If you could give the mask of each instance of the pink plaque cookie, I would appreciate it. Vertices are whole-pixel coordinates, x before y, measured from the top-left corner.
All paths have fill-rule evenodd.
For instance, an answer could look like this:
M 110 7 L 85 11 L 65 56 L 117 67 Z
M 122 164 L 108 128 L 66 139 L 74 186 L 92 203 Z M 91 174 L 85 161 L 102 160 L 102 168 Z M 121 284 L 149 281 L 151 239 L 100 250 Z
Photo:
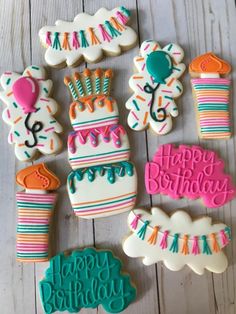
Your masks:
M 234 198 L 236 194 L 236 188 L 233 184 L 230 176 L 224 173 L 224 164 L 223 160 L 219 159 L 215 152 L 208 150 L 206 150 L 198 146 L 193 146 L 181 145 L 177 148 L 170 144 L 165 144 L 160 147 L 154 156 L 153 161 L 146 164 L 145 173 L 145 182 L 147 193 L 152 194 L 164 194 L 168 195 L 172 198 L 177 199 L 183 197 L 193 199 L 202 198 L 204 205 L 210 208 L 214 208 L 222 206 Z

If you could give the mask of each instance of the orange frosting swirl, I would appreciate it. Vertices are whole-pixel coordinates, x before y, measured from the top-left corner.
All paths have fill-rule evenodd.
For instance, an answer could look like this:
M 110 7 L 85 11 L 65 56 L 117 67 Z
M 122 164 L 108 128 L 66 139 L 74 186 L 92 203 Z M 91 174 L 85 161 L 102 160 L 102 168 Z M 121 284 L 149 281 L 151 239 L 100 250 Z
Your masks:
M 16 175 L 16 183 L 20 185 L 26 189 L 33 189 L 49 191 L 51 190 L 55 190 L 60 187 L 60 182 L 58 178 L 50 171 L 49 171 L 44 163 L 40 163 L 42 164 L 33 165 L 19 171 Z
M 228 74 L 231 70 L 231 66 L 230 64 L 214 55 L 211 51 L 208 53 L 204 54 L 197 57 L 190 63 L 189 70 L 190 72 L 201 73 L 216 73 L 224 75 L 224 74 Z

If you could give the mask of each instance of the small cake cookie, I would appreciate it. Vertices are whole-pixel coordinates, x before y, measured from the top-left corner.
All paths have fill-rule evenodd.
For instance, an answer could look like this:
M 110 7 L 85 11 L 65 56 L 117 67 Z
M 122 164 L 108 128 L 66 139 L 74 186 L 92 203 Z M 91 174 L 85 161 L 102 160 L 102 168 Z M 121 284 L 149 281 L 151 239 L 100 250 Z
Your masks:
M 74 251 L 69 255 L 62 253 L 54 257 L 50 261 L 50 265 L 45 274 L 45 278 L 39 282 L 39 288 L 42 305 L 45 313 L 50 314 L 57 311 L 62 312 L 67 311 L 71 313 L 77 313 L 83 308 L 95 308 L 101 305 L 107 313 L 121 313 L 136 297 L 136 290 L 131 281 L 129 275 L 121 272 L 122 265 L 120 260 L 115 257 L 111 251 L 105 250 L 96 250 L 92 248 L 87 248 L 83 250 Z
M 150 265 L 162 261 L 167 268 L 173 271 L 179 271 L 186 265 L 196 273 L 202 275 L 206 269 L 214 273 L 221 273 L 225 271 L 228 265 L 227 258 L 222 250 L 229 242 L 231 238 L 230 228 L 222 223 L 212 224 L 212 220 L 209 216 L 204 216 L 198 219 L 194 220 L 184 211 L 180 210 L 173 213 L 170 217 L 163 211 L 159 208 L 155 207 L 151 209 L 151 213 L 145 211 L 141 209 L 136 209 L 130 212 L 128 219 L 128 224 L 132 234 L 123 242 L 123 251 L 130 257 L 142 257 L 143 265 Z
M 230 64 L 217 57 L 211 52 L 202 55 L 194 59 L 189 66 L 189 71 L 192 78 L 191 80 L 195 105 L 194 103 L 196 114 L 199 137 L 205 139 L 228 139 L 231 135 L 231 126 L 229 108 L 229 102 L 230 88 L 231 80 L 224 77 L 229 74 L 231 70 Z
M 206 150 L 198 146 L 194 146 L 180 145 L 178 148 L 171 144 L 164 144 L 166 145 L 161 145 L 155 154 L 152 162 L 147 162 L 145 169 L 145 182 L 147 193 L 152 194 L 165 194 L 175 199 L 186 197 L 190 199 L 195 199 L 202 198 L 204 205 L 210 208 L 216 208 L 222 206 L 236 197 L 236 188 L 233 184 L 231 177 L 224 173 L 224 164 L 223 160 L 219 159 L 214 151 Z
M 131 210 L 135 204 L 137 192 L 137 176 L 135 168 L 132 163 L 126 161 L 113 164 L 100 165 L 74 170 L 69 174 L 67 183 L 70 200 L 74 211 L 76 215 L 82 218 L 93 218 L 104 217 L 120 213 Z
M 21 161 L 30 161 L 36 159 L 38 152 L 45 154 L 55 154 L 59 152 L 62 146 L 61 141 L 57 134 L 62 132 L 62 126 L 55 120 L 54 116 L 58 110 L 58 106 L 55 100 L 49 97 L 52 89 L 52 80 L 46 80 L 46 72 L 42 67 L 34 66 L 30 66 L 25 69 L 22 75 L 12 72 L 5 72 L 1 77 L 1 85 L 4 90 L 0 93 L 0 97 L 7 106 L 4 110 L 2 116 L 4 121 L 11 126 L 8 142 L 15 145 L 15 156 Z
M 43 163 L 28 167 L 18 172 L 16 176 L 16 183 L 23 187 L 26 191 L 18 192 L 16 194 L 18 213 L 17 236 L 17 260 L 21 262 L 43 262 L 49 260 L 49 230 L 54 207 L 57 197 L 57 193 L 48 193 L 58 189 L 60 185 L 59 179 L 50 171 L 46 167 Z
M 44 26 L 39 32 L 40 41 L 46 49 L 45 58 L 46 62 L 51 66 L 55 67 L 70 66 L 76 66 L 84 60 L 90 63 L 94 63 L 99 62 L 102 58 L 104 53 L 110 56 L 116 56 L 121 54 L 122 50 L 128 50 L 135 46 L 137 41 L 137 36 L 133 29 L 127 26 L 130 19 L 130 12 L 123 6 L 114 9 L 110 11 L 104 8 L 99 9 L 93 16 L 85 13 L 80 13 L 75 17 L 73 22 L 62 21 L 60 20 L 56 21 L 55 26 Z
M 111 69 L 109 69 L 103 72 L 99 67 L 93 72 L 86 68 L 82 73 L 75 72 L 72 77 L 66 76 L 64 80 L 65 85 L 68 87 L 73 101 L 70 106 L 69 115 L 72 126 L 75 131 L 78 131 L 86 129 L 92 129 L 110 125 L 113 124 L 117 124 L 119 119 L 118 107 L 116 101 L 111 97 L 109 95 L 113 73 Z
M 69 162 L 72 168 L 75 169 L 86 167 L 95 166 L 93 165 L 112 163 L 127 160 L 129 160 L 130 156 L 130 149 L 129 140 L 126 131 L 122 125 L 111 125 L 93 129 L 89 129 L 78 131 L 74 131 L 69 134 L 68 139 L 68 148 Z
M 183 90 L 182 84 L 178 80 L 185 70 L 185 65 L 181 62 L 184 56 L 182 48 L 175 44 L 169 44 L 162 49 L 156 41 L 152 40 L 147 40 L 142 43 L 140 50 L 140 55 L 134 58 L 134 63 L 138 71 L 130 78 L 129 83 L 130 87 L 134 91 L 134 95 L 129 98 L 126 103 L 126 108 L 130 111 L 128 117 L 128 124 L 130 128 L 136 131 L 141 131 L 147 128 L 149 125 L 157 134 L 162 135 L 168 133 L 172 127 L 172 117 L 178 117 L 178 109 L 175 103 L 174 99 L 178 97 L 182 94 Z

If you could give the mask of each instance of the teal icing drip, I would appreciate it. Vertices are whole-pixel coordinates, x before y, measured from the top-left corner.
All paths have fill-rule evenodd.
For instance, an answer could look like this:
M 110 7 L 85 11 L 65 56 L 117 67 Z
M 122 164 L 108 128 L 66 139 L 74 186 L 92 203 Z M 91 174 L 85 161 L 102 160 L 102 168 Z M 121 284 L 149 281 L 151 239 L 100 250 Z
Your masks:
M 120 8 L 123 13 L 128 17 L 132 16 L 131 15 L 130 11 L 123 6 L 120 7 Z
M 54 38 L 53 45 L 52 47 L 57 50 L 60 49 L 58 50 L 62 50 L 59 38 L 59 32 L 55 32 L 54 34 Z
M 98 251 L 92 248 L 85 248 L 87 249 L 73 251 L 70 255 L 62 253 L 55 256 L 50 260 L 50 264 L 43 279 L 39 283 L 39 289 L 40 297 L 45 314 L 51 314 L 55 312 L 62 312 L 67 311 L 70 313 L 77 313 L 83 308 L 95 308 L 102 304 L 105 312 L 111 313 L 120 313 L 136 298 L 136 289 L 132 284 L 130 276 L 121 272 L 122 268 L 121 261 L 113 255 L 112 251 L 106 250 Z
M 126 173 L 128 176 L 133 176 L 134 172 L 134 169 L 133 164 L 127 161 L 117 163 L 101 165 L 97 166 L 93 166 L 86 168 L 77 169 L 70 172 L 67 179 L 70 192 L 73 194 L 75 193 L 75 178 L 78 182 L 83 180 L 85 175 L 90 182 L 93 182 L 96 178 L 96 173 L 103 177 L 106 173 L 107 175 L 107 179 L 111 184 L 115 183 L 116 179 L 116 176 L 120 177 L 124 177 Z
M 207 238 L 206 235 L 202 235 L 202 237 L 201 237 L 203 241 L 203 254 L 211 255 L 212 253 L 210 248 L 207 242 Z
M 144 240 L 146 232 L 147 226 L 149 225 L 149 221 L 147 220 L 146 220 L 143 225 L 140 229 L 137 234 L 138 235 L 140 239 Z
M 179 235 L 180 234 L 176 233 L 175 232 L 173 241 L 169 250 L 174 253 L 178 253 L 178 243 Z
M 113 27 L 109 21 L 105 21 L 105 25 L 109 31 L 111 36 L 113 37 L 113 38 L 118 36 L 122 34 L 118 31 L 118 30 Z
M 80 33 L 81 44 L 82 48 L 85 48 L 89 46 L 87 39 L 86 39 L 84 30 L 80 30 L 79 35 Z

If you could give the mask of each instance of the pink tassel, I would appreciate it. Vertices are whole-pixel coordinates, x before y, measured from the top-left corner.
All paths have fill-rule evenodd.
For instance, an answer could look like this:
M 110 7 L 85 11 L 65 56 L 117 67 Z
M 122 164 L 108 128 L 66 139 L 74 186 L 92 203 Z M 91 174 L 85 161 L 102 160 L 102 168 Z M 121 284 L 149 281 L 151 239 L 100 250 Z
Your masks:
M 98 27 L 103 37 L 103 40 L 106 41 L 110 42 L 112 38 L 106 31 L 101 23 L 100 25 L 99 23 Z
M 72 34 L 72 46 L 76 49 L 78 49 L 80 46 L 78 39 L 77 33 L 75 30 Z
M 196 255 L 200 254 L 200 251 L 198 243 L 198 236 L 194 236 L 193 239 L 192 254 Z
M 135 215 L 135 216 L 134 220 L 130 223 L 130 225 L 135 231 L 137 228 L 138 222 L 141 217 L 140 213 L 139 215 Z
M 51 44 L 51 32 L 48 31 L 46 34 L 46 44 L 49 46 L 51 46 L 52 42 Z
M 226 235 L 224 230 L 221 230 L 220 233 L 222 245 L 223 247 L 227 245 L 229 242 L 228 237 Z
M 127 22 L 128 20 L 128 18 L 121 13 L 122 12 L 117 11 L 116 14 L 117 17 L 124 26 Z
M 164 231 L 163 236 L 160 243 L 160 247 L 163 249 L 166 249 L 167 247 L 167 239 L 169 232 L 170 231 Z

